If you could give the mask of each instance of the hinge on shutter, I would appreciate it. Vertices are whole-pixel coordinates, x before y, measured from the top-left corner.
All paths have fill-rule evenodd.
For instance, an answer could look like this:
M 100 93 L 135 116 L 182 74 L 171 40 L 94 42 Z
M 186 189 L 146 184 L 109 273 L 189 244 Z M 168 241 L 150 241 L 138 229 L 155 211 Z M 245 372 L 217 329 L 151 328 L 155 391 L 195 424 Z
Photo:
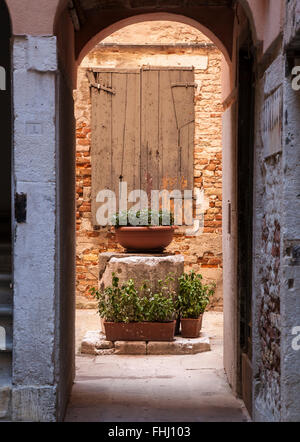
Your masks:
M 115 89 L 105 86 L 94 81 L 95 79 L 94 73 L 93 73 L 92 69 L 88 69 L 86 72 L 88 78 L 90 83 L 90 88 L 93 87 L 97 89 L 98 91 L 102 90 L 112 94 L 115 95 L 116 93 Z
M 115 89 L 104 86 L 98 83 L 90 83 L 90 87 L 94 87 L 94 88 L 98 89 L 98 91 L 102 90 L 112 94 L 115 95 L 116 93 Z
M 180 83 L 172 83 L 171 87 L 187 87 L 185 88 L 192 87 L 197 88 L 197 83 L 191 82 L 182 82 Z

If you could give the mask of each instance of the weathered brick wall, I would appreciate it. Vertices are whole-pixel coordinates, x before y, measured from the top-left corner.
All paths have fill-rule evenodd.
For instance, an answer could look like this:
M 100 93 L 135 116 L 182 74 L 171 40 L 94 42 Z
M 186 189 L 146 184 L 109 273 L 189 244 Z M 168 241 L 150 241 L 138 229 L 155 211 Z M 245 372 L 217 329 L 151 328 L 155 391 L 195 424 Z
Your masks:
M 195 163 L 194 174 L 195 186 L 204 190 L 209 202 L 209 207 L 205 214 L 204 232 L 202 236 L 190 238 L 178 233 L 168 250 L 185 256 L 186 270 L 193 269 L 203 274 L 206 281 L 217 281 L 217 291 L 211 308 L 222 309 L 222 165 L 221 122 L 222 111 L 221 100 L 221 53 L 207 38 L 192 28 L 179 24 L 168 24 L 155 22 L 151 24 L 143 24 L 132 26 L 122 30 L 105 40 L 107 46 L 99 45 L 84 59 L 78 73 L 78 88 L 75 95 L 76 100 L 77 178 L 77 306 L 87 306 L 89 302 L 89 287 L 97 285 L 98 274 L 98 252 L 123 250 L 115 241 L 114 233 L 111 229 L 102 228 L 95 230 L 91 222 L 91 160 L 90 156 L 91 134 L 90 124 L 91 120 L 91 105 L 88 81 L 86 75 L 86 67 L 105 67 L 132 68 L 148 64 L 155 58 L 155 64 L 168 65 L 168 57 L 176 55 L 176 61 L 186 67 L 186 55 L 190 65 L 195 65 L 195 80 L 198 85 L 195 102 Z M 175 43 L 201 43 L 196 47 L 169 47 L 126 47 L 125 44 L 133 44 L 154 43 L 166 44 Z M 199 57 L 205 56 L 208 61 L 206 69 L 199 69 Z M 115 45 L 116 41 L 123 46 Z M 169 63 L 174 64 L 173 58 Z

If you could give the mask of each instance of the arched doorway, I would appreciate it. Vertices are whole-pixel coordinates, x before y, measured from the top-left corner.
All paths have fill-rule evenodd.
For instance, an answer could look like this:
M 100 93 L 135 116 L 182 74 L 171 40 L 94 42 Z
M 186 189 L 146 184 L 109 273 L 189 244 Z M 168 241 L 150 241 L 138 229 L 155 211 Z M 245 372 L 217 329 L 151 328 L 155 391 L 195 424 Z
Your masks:
M 12 241 L 11 236 L 11 212 L 12 208 L 11 197 L 11 185 L 12 181 L 11 170 L 12 145 L 11 102 L 11 76 L 10 41 L 11 31 L 9 14 L 5 2 L 1 0 L 0 5 L 0 39 L 1 43 L 0 60 L 0 109 L 1 131 L 1 148 L 2 160 L 0 166 L 0 184 L 1 188 L 0 199 L 0 392 L 11 384 L 12 321 L 12 301 L 11 284 L 12 278 L 11 255 Z M 9 397 L 4 395 L 4 409 L 1 413 L 0 418 L 6 419 L 9 408 Z
M 224 170 L 226 178 L 224 183 L 223 220 L 224 237 L 223 242 L 225 258 L 225 264 L 224 273 L 226 278 L 224 288 L 225 330 L 225 352 L 224 363 L 229 382 L 235 394 L 242 394 L 243 377 L 248 379 L 248 383 L 244 390 L 249 393 L 252 389 L 252 377 L 243 365 L 243 351 L 245 342 L 250 338 L 249 321 L 251 298 L 251 286 L 247 287 L 247 294 L 240 300 L 238 290 L 244 290 L 246 285 L 250 283 L 249 274 L 251 274 L 251 269 L 238 268 L 237 263 L 242 260 L 242 254 L 238 252 L 239 242 L 239 235 L 245 235 L 243 228 L 243 217 L 250 215 L 251 203 L 245 207 L 240 207 L 239 203 L 244 201 L 237 188 L 237 180 L 247 175 L 251 181 L 247 184 L 249 192 L 247 196 L 251 200 L 252 193 L 251 180 L 252 172 L 251 141 L 249 143 L 249 160 L 239 164 L 237 159 L 244 148 L 244 139 L 237 140 L 238 133 L 242 131 L 247 140 L 251 140 L 253 129 L 251 119 L 247 128 L 242 127 L 246 114 L 239 113 L 247 110 L 252 109 L 253 97 L 252 90 L 244 107 L 239 105 L 237 98 L 239 89 L 238 82 L 241 75 L 240 87 L 244 88 L 249 79 L 242 78 L 243 72 L 243 66 L 238 74 L 236 67 L 239 60 L 239 56 L 243 57 L 243 52 L 252 52 L 252 41 L 250 27 L 245 15 L 240 8 L 238 12 L 242 17 L 243 29 L 238 37 L 235 29 L 231 28 L 232 21 L 228 20 L 228 28 L 226 33 L 222 28 L 223 35 L 226 42 L 226 56 L 229 63 L 224 63 L 224 90 L 224 113 L 223 124 Z M 91 41 L 95 42 L 96 34 L 90 34 L 92 28 L 96 29 L 95 20 L 92 27 L 87 29 L 85 25 L 77 31 L 75 38 L 75 51 L 78 55 L 78 60 L 83 56 L 90 46 Z M 128 22 L 139 21 L 142 17 L 138 15 L 120 22 L 111 20 L 110 14 L 110 24 L 99 33 L 101 26 L 97 25 L 98 31 L 98 37 L 107 35 L 115 29 L 120 28 Z M 176 21 L 176 15 L 163 12 L 161 16 Z M 247 229 L 248 238 L 251 238 L 251 224 Z M 244 306 L 246 310 L 245 317 L 239 316 Z M 253 70 L 253 63 L 246 68 Z M 80 32 L 85 43 L 83 44 L 80 38 Z M 247 367 L 252 366 L 249 358 Z M 228 53 L 233 61 L 228 60 Z M 247 336 L 242 335 L 247 329 Z M 237 153 L 240 146 L 241 152 Z M 252 403 L 251 398 L 247 402 Z M 232 33 L 231 37 L 227 36 Z
M 16 280 L 21 282 L 15 286 L 14 383 L 14 395 L 19 404 L 15 417 L 25 420 L 63 420 L 74 377 L 75 231 L 75 167 L 73 93 L 79 56 L 92 38 L 112 25 L 130 17 L 153 13 L 172 14 L 173 20 L 180 15 L 201 23 L 221 40 L 227 52 L 228 64 L 224 63 L 223 119 L 224 173 L 224 233 L 223 249 L 226 256 L 226 281 L 224 293 L 226 346 L 224 366 L 234 393 L 240 390 L 239 366 L 241 362 L 237 263 L 237 142 L 237 63 L 240 46 L 247 38 L 248 21 L 242 9 L 236 10 L 236 3 L 224 1 L 208 6 L 204 4 L 193 8 L 186 4 L 165 7 L 162 2 L 149 2 L 146 9 L 139 0 L 132 9 L 128 3 L 120 8 L 105 2 L 108 9 L 92 9 L 95 2 L 81 1 L 81 8 L 71 11 L 65 8 L 57 19 L 55 30 L 56 37 L 42 36 L 21 36 L 15 40 L 16 49 L 25 49 L 30 57 L 30 66 L 23 66 L 22 76 L 16 71 L 14 78 L 15 90 L 22 90 L 24 77 L 34 86 L 18 101 L 16 115 L 21 118 L 20 125 L 15 124 L 17 135 L 15 145 L 16 153 L 23 153 L 24 139 L 33 149 L 30 155 L 21 157 L 21 170 L 27 172 L 18 178 L 19 191 L 27 194 L 32 210 L 28 210 L 27 224 L 20 223 L 16 226 L 15 255 Z M 32 97 L 39 98 L 39 104 L 44 109 L 48 106 L 49 114 L 35 113 L 33 118 L 22 113 L 25 105 L 31 111 Z M 38 309 L 38 328 L 33 329 L 31 325 L 36 319 Z M 44 50 L 53 55 L 45 63 Z M 36 213 L 43 222 L 36 223 Z M 35 242 L 33 251 L 30 244 L 33 238 Z M 43 354 L 42 362 L 35 354 Z M 217 15 L 222 16 L 222 20 L 215 21 Z M 23 248 L 26 240 L 28 248 Z M 30 345 L 35 338 L 35 346 Z

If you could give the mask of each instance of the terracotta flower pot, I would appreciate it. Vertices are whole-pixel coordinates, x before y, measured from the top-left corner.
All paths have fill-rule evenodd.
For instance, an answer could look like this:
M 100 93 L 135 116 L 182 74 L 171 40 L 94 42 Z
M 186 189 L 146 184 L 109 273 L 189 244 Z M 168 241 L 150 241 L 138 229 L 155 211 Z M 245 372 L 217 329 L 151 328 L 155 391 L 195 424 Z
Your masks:
M 150 322 L 128 323 L 122 323 L 106 322 L 105 320 L 104 324 L 106 339 L 110 341 L 171 341 L 174 339 L 175 325 L 175 321 L 158 323 L 160 322 Z
M 172 242 L 174 234 L 175 227 L 171 226 L 151 226 L 147 227 L 137 226 L 125 226 L 123 227 L 119 227 L 115 229 L 116 233 L 116 238 L 120 245 L 122 245 L 127 251 L 132 252 L 160 252 Z
M 202 327 L 202 323 L 203 315 L 199 315 L 201 316 L 197 319 L 181 319 L 181 333 L 182 337 L 187 338 L 198 338 Z

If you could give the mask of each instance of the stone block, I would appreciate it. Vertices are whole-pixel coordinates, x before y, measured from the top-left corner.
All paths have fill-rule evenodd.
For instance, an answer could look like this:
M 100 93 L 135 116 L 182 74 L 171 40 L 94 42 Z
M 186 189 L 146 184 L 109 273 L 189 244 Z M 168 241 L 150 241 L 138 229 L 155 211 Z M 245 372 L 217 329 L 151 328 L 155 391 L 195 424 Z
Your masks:
M 174 341 L 170 342 L 157 342 L 153 341 L 147 343 L 147 355 L 176 355 L 195 354 L 203 352 L 210 351 L 210 341 L 208 336 L 201 334 L 200 338 L 191 339 L 187 339 L 180 337 L 176 337 Z
M 111 349 L 96 349 L 94 354 L 98 356 L 100 356 L 111 355 L 115 353 L 115 349 L 113 348 L 109 348 Z
M 4 387 L 0 387 L 0 420 L 3 419 L 9 419 L 11 403 L 11 388 L 8 386 Z
M 115 354 L 119 355 L 123 354 L 132 355 L 145 355 L 146 353 L 146 342 L 136 341 L 116 341 L 115 344 Z
M 152 290 L 158 290 L 158 281 L 167 277 L 170 273 L 175 280 L 169 283 L 170 290 L 178 291 L 178 278 L 184 271 L 184 258 L 182 255 L 164 254 L 150 254 L 146 255 L 140 254 L 120 254 L 122 253 L 113 255 L 110 259 L 107 259 L 107 253 L 103 258 L 100 253 L 100 267 L 99 271 L 102 272 L 102 277 L 99 284 L 99 288 L 102 290 L 111 284 L 112 280 L 112 274 L 115 273 L 119 278 L 121 283 L 128 281 L 130 279 L 134 279 L 137 288 L 141 286 L 146 280 Z M 103 272 L 103 267 L 106 260 L 105 270 Z
M 104 349 L 110 349 L 114 347 L 112 346 L 114 346 L 112 341 L 110 341 L 103 339 L 96 343 L 96 346 L 97 350 Z
M 174 348 L 175 350 L 174 342 L 160 342 L 152 341 L 147 343 L 147 355 L 165 355 L 174 354 Z
M 88 331 L 84 338 L 81 345 L 81 353 L 95 355 L 109 355 L 113 354 L 120 355 L 182 355 L 195 354 L 203 352 L 210 351 L 210 340 L 208 336 L 203 333 L 201 333 L 199 338 L 193 339 L 186 339 L 181 337 L 177 337 L 171 342 L 162 342 L 150 341 L 146 343 L 145 341 L 117 341 L 114 343 L 105 339 L 105 335 L 98 331 Z
M 12 421 L 41 422 L 55 422 L 57 419 L 56 409 L 57 411 L 57 392 L 55 386 L 24 386 L 20 387 L 16 387 L 12 389 Z
M 113 351 L 109 353 L 105 352 L 103 353 L 104 350 L 108 350 L 113 349 L 114 346 L 112 342 L 106 340 L 104 335 L 103 335 L 98 331 L 89 331 L 85 335 L 81 344 L 81 353 L 84 354 L 90 354 L 94 355 L 105 354 L 109 354 L 113 353 Z
M 57 71 L 57 42 L 55 36 L 28 36 L 28 70 L 35 70 L 41 72 Z

